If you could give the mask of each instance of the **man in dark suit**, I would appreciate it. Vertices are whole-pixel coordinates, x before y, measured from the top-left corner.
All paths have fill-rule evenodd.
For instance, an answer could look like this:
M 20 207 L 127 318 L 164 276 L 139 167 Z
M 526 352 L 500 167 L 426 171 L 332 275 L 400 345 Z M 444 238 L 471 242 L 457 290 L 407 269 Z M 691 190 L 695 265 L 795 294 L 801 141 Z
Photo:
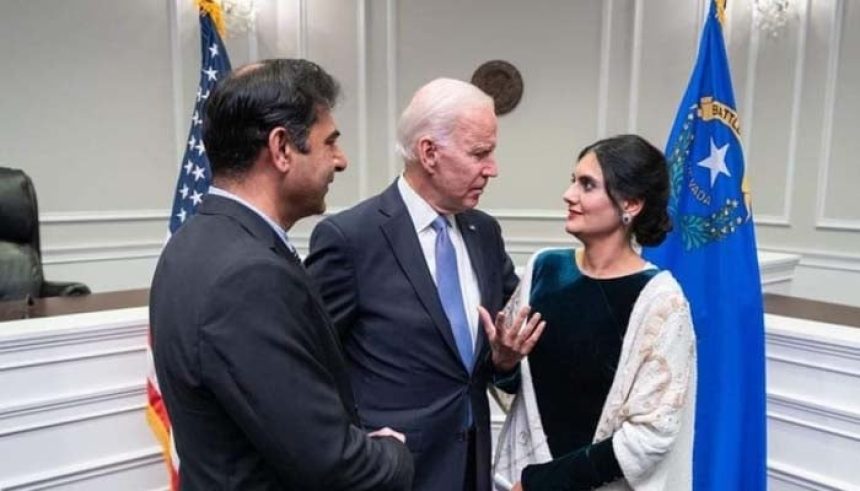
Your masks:
M 471 84 L 440 78 L 419 89 L 400 119 L 397 144 L 405 163 L 403 174 L 381 194 L 320 222 L 313 231 L 306 266 L 318 285 L 344 343 L 361 419 L 370 428 L 388 425 L 404 433 L 415 460 L 415 491 L 490 490 L 490 431 L 487 383 L 493 378 L 515 375 L 519 360 L 534 344 L 543 328 L 536 314 L 525 324 L 527 309 L 522 310 L 514 325 L 526 327 L 516 332 L 512 329 L 498 334 L 488 313 L 484 312 L 486 334 L 479 326 L 479 305 L 497 313 L 518 285 L 513 265 L 505 251 L 498 223 L 491 216 L 473 209 L 490 178 L 498 175 L 494 156 L 497 123 L 492 99 Z
M 412 460 L 400 434 L 386 428 L 368 435 L 360 426 L 340 343 L 318 294 L 285 233 L 300 218 L 323 211 L 328 184 L 348 164 L 337 143 L 338 133 L 331 112 L 339 90 L 336 82 L 318 66 L 305 60 L 269 60 L 237 70 L 219 83 L 208 100 L 204 120 L 204 138 L 215 182 L 195 215 L 173 235 L 161 255 L 152 284 L 150 310 L 151 331 L 156 372 L 170 418 L 180 463 L 180 485 L 187 490 L 360 490 L 405 490 L 411 487 Z

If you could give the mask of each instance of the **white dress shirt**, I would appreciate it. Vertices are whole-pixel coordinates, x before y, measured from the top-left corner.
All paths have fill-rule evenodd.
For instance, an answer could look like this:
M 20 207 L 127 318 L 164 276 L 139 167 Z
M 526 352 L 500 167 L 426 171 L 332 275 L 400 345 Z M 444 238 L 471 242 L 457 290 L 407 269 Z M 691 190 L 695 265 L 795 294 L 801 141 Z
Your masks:
M 403 176 L 399 176 L 397 184 L 398 189 L 410 216 L 420 243 L 425 260 L 435 283 L 436 281 L 436 270 L 435 251 L 436 233 L 431 224 L 440 214 L 436 211 L 420 196 L 415 192 Z M 480 303 L 480 292 L 476 275 L 472 267 L 467 248 L 456 222 L 456 217 L 452 215 L 444 215 L 450 224 L 449 235 L 457 256 L 457 266 L 462 298 L 474 348 L 478 327 L 478 307 Z

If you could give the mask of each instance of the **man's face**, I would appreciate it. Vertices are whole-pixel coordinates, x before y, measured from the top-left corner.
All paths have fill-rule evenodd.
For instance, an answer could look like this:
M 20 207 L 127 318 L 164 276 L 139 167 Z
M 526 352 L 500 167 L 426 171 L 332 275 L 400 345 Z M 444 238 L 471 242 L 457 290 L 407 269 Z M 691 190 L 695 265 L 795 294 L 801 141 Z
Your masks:
M 303 154 L 295 150 L 293 163 L 287 181 L 290 187 L 288 198 L 291 202 L 296 214 L 300 216 L 307 216 L 324 212 L 326 207 L 325 198 L 329 188 L 329 184 L 334 181 L 334 174 L 345 169 L 347 165 L 347 160 L 337 141 L 340 135 L 330 111 L 325 109 L 320 109 L 317 116 L 317 121 L 310 129 L 307 141 L 308 153 Z
M 436 160 L 435 171 L 430 178 L 435 196 L 432 205 L 441 213 L 457 213 L 474 208 L 478 204 L 480 197 L 490 178 L 499 175 L 494 154 L 497 138 L 497 119 L 491 106 L 466 110 L 459 118 L 448 142 L 436 143 Z

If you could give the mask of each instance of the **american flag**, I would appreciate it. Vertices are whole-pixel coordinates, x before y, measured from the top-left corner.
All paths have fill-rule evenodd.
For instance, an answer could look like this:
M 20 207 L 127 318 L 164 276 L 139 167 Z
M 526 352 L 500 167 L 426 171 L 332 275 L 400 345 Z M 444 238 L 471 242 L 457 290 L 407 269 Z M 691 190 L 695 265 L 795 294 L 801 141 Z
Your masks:
M 194 214 L 203 197 L 207 193 L 211 180 L 211 172 L 202 137 L 202 126 L 203 108 L 216 81 L 231 71 L 229 59 L 221 39 L 209 15 L 201 11 L 200 19 L 202 56 L 201 73 L 190 129 L 175 193 L 169 228 L 172 235 L 187 218 Z
M 210 0 L 199 0 L 200 10 L 201 50 L 202 54 L 201 73 L 187 142 L 178 179 L 168 230 L 171 235 L 195 212 L 203 197 L 208 191 L 211 180 L 211 172 L 202 137 L 202 120 L 204 106 L 215 83 L 230 71 L 230 62 L 213 18 L 220 18 L 221 12 L 215 3 Z M 146 383 L 147 395 L 147 406 L 146 415 L 148 422 L 161 446 L 169 474 L 171 491 L 179 491 L 179 460 L 172 437 L 171 426 L 161 394 L 155 372 L 150 342 L 147 346 L 149 366 Z

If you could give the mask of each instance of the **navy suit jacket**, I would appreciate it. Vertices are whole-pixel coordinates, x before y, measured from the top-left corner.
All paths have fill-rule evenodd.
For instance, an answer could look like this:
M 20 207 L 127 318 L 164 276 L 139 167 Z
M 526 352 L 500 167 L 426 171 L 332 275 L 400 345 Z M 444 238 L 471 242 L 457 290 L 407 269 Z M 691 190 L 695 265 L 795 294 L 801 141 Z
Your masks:
M 411 218 L 395 183 L 378 195 L 320 222 L 313 231 L 306 266 L 315 281 L 344 344 L 361 420 L 369 427 L 390 426 L 407 434 L 407 445 L 415 459 L 414 489 L 420 491 L 449 491 L 462 489 L 465 476 L 467 443 L 463 427 L 469 402 L 472 408 L 476 433 L 476 481 L 480 491 L 490 490 L 490 429 L 487 384 L 494 372 L 485 331 L 479 325 L 474 369 L 470 375 L 461 362 L 452 332 L 421 249 Z M 518 283 L 511 260 L 505 251 L 498 222 L 483 212 L 472 210 L 457 214 L 457 222 L 479 283 L 482 304 L 493 315 L 502 307 Z
M 151 290 L 150 317 L 155 366 L 180 458 L 180 481 L 183 490 L 358 490 L 404 490 L 410 487 L 412 464 L 410 454 L 404 446 L 392 438 L 370 439 L 360 427 L 340 345 L 318 293 L 297 258 L 261 217 L 236 201 L 209 194 L 197 212 L 167 243 L 157 266 Z

